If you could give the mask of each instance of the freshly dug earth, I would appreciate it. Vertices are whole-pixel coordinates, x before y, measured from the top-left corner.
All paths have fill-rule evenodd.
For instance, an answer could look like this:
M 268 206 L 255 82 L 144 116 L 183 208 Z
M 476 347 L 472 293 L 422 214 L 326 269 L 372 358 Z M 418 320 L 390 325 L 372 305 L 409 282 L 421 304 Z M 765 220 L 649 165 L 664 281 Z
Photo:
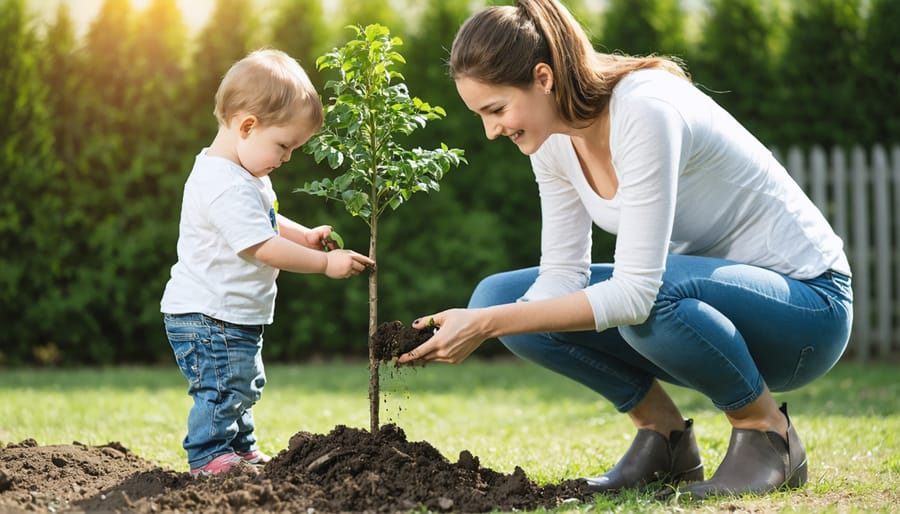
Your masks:
M 80 444 L 40 446 L 32 439 L 0 448 L 0 512 L 132 512 L 136 513 L 183 512 L 252 513 L 287 512 L 390 512 L 419 510 L 465 512 L 528 510 L 555 507 L 566 501 L 587 500 L 591 496 L 577 480 L 539 487 L 519 468 L 506 475 L 480 466 L 478 458 L 464 450 L 453 464 L 427 442 L 408 442 L 403 431 L 394 425 L 384 425 L 373 437 L 368 431 L 339 426 L 326 436 L 300 432 L 291 437 L 289 446 L 264 467 L 245 466 L 226 474 L 194 479 L 188 473 L 165 470 L 138 457 L 118 443 L 92 447 Z
M 166 512 L 266 513 L 277 512 L 392 512 L 416 510 L 466 512 L 529 510 L 555 507 L 566 501 L 587 501 L 591 495 L 580 480 L 538 486 L 518 467 L 509 475 L 481 467 L 478 458 L 464 450 L 453 463 L 427 442 L 411 442 L 397 425 L 384 425 L 375 433 L 338 425 L 327 435 L 298 432 L 289 440 L 289 446 L 264 467 L 244 466 L 226 474 L 194 479 L 187 473 L 163 469 L 141 458 L 117 442 L 97 447 L 80 444 L 42 446 L 32 439 L 0 448 L 0 512 L 131 512 L 140 514 Z M 434 333 L 433 329 L 418 331 L 397 322 L 382 323 L 375 337 L 379 360 L 389 361 L 426 341 Z

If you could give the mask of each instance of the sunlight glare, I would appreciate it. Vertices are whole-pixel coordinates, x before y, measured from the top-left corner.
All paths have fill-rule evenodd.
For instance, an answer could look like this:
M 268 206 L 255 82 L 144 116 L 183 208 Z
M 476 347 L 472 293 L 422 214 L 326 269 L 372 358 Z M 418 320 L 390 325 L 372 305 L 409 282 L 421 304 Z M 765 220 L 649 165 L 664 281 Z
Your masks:
M 68 6 L 77 28 L 77 34 L 83 35 L 104 4 L 106 0 L 28 0 L 32 10 L 43 20 L 48 21 L 53 19 L 59 5 L 64 4 Z M 182 14 L 184 22 L 191 33 L 196 33 L 205 26 L 218 0 L 176 0 L 177 5 Z M 322 0 L 326 17 L 331 16 L 338 7 L 338 0 Z M 146 10 L 153 0 L 129 0 L 135 11 L 140 12 Z M 275 0 L 251 0 L 260 10 L 272 5 Z

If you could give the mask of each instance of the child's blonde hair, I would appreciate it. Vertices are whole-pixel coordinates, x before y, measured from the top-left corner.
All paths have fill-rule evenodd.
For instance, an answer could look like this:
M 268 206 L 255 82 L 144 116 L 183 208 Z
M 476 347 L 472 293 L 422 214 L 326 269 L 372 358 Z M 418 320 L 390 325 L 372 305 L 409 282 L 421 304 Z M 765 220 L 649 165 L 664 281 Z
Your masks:
M 318 94 L 306 73 L 298 62 L 282 51 L 273 49 L 261 49 L 253 52 L 231 66 L 223 78 L 216 93 L 214 114 L 221 126 L 227 126 L 234 115 L 245 113 L 255 116 L 262 126 L 282 126 L 290 122 L 297 114 L 306 114 L 315 128 L 320 128 L 324 119 L 323 108 Z

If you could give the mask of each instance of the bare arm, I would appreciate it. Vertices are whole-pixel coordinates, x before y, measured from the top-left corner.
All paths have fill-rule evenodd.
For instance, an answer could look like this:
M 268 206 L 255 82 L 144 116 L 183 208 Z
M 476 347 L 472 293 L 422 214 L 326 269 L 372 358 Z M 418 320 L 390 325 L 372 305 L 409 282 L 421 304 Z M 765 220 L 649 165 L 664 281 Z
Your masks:
M 321 249 L 321 242 L 331 231 L 331 226 L 324 225 L 313 228 L 309 228 L 278 213 L 277 218 L 280 235 L 288 240 L 308 248 L 316 250 Z
M 464 360 L 487 339 L 500 336 L 536 332 L 589 330 L 594 328 L 593 312 L 586 296 L 582 291 L 546 300 L 499 305 L 480 309 L 452 309 L 418 319 L 412 326 L 421 330 L 432 324 L 441 328 L 427 342 L 399 358 L 398 363 L 403 364 L 427 361 L 458 363 Z
M 279 235 L 242 251 L 246 255 L 252 257 L 270 266 L 286 271 L 300 273 L 322 273 L 332 278 L 345 278 L 358 274 L 368 266 L 374 266 L 374 261 L 365 256 L 350 250 L 335 250 L 327 252 L 310 248 Z

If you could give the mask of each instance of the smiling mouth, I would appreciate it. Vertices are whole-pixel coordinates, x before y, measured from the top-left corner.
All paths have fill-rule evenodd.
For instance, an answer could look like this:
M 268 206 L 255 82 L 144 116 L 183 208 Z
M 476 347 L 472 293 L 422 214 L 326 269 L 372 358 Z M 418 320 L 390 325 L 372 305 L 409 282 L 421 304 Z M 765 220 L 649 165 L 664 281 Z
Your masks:
M 515 143 L 517 143 L 519 139 L 520 139 L 524 132 L 525 131 L 520 130 L 510 135 L 509 138 Z

